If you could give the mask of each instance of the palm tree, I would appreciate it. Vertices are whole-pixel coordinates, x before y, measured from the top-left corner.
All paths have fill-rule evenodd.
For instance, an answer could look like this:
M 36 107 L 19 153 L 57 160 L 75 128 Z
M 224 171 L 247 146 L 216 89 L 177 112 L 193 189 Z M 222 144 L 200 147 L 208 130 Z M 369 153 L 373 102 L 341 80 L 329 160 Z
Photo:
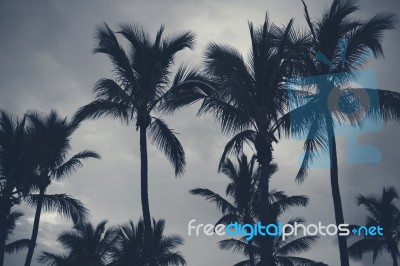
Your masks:
M 20 212 L 16 211 L 11 211 L 8 216 L 5 224 L 7 229 L 6 230 L 6 240 L 10 239 L 9 238 L 12 234 L 16 226 L 16 223 L 19 218 L 24 215 Z M 5 245 L 5 252 L 9 254 L 16 253 L 24 249 L 29 247 L 30 241 L 30 239 L 21 239 L 12 242 Z
M 139 129 L 140 141 L 141 169 L 141 198 L 145 229 L 145 242 L 149 249 L 150 265 L 154 266 L 155 262 L 151 240 L 151 220 L 148 195 L 148 168 L 147 145 L 147 133 L 151 138 L 153 143 L 162 150 L 174 166 L 176 176 L 183 174 L 185 163 L 185 157 L 183 148 L 173 132 L 162 119 L 153 116 L 154 112 L 161 111 L 160 106 L 161 100 L 168 88 L 171 71 L 176 53 L 186 48 L 192 49 L 194 44 L 194 35 L 189 31 L 163 38 L 164 26 L 160 28 L 153 43 L 143 28 L 137 25 L 123 24 L 119 26 L 119 33 L 127 39 L 131 46 L 128 55 L 119 43 L 114 33 L 105 23 L 97 28 L 96 37 L 98 44 L 93 53 L 102 53 L 108 55 L 114 67 L 115 79 L 100 79 L 95 86 L 96 100 L 81 108 L 75 116 L 79 120 L 90 118 L 96 119 L 101 116 L 109 116 L 113 118 L 117 118 L 126 123 L 135 122 L 137 131 Z
M 296 178 L 300 183 L 306 178 L 310 164 L 319 151 L 329 152 L 330 164 L 330 178 L 336 224 L 344 224 L 344 218 L 339 187 L 336 142 L 334 129 L 336 120 L 340 123 L 362 126 L 361 120 L 366 116 L 375 119 L 392 120 L 400 121 L 400 94 L 391 91 L 362 88 L 369 96 L 370 104 L 361 103 L 358 107 L 354 105 L 361 102 L 360 89 L 349 88 L 352 81 L 356 81 L 359 71 L 366 62 L 367 55 L 372 52 L 375 57 L 383 56 L 382 39 L 384 31 L 394 28 L 394 15 L 386 13 L 379 14 L 368 20 L 363 21 L 349 17 L 359 9 L 355 0 L 334 0 L 329 9 L 317 21 L 311 21 L 307 7 L 304 2 L 305 14 L 312 40 L 309 53 L 305 54 L 303 67 L 299 67 L 299 72 L 306 76 L 307 84 L 302 83 L 301 79 L 293 82 L 299 87 L 299 92 L 307 93 L 305 103 L 282 118 L 279 124 L 283 125 L 294 134 L 306 134 L 306 140 L 304 145 L 305 155 L 301 168 L 298 173 Z M 349 261 L 345 236 L 338 236 L 341 266 L 349 266 Z M 341 96 L 338 104 L 338 98 L 332 96 L 336 94 Z M 340 104 L 344 109 L 336 108 Z M 341 111 L 346 108 L 353 111 Z M 374 97 L 375 93 L 379 97 Z
M 398 266 L 397 258 L 400 255 L 398 246 L 400 242 L 400 211 L 393 201 L 399 198 L 398 193 L 394 187 L 390 187 L 388 188 L 384 188 L 380 198 L 373 196 L 367 196 L 359 195 L 357 198 L 357 202 L 359 206 L 361 205 L 365 207 L 369 214 L 366 218 L 366 227 L 375 226 L 380 226 L 383 230 L 383 236 L 363 236 L 363 239 L 357 241 L 349 247 L 349 255 L 356 260 L 361 260 L 364 253 L 373 252 L 373 262 L 375 262 L 377 256 L 381 254 L 383 250 L 386 250 L 391 256 L 393 260 L 393 266 Z
M 269 180 L 268 175 L 270 163 L 272 159 L 272 144 L 278 141 L 274 133 L 279 133 L 279 128 L 276 124 L 279 118 L 285 113 L 288 101 L 288 94 L 283 81 L 296 74 L 299 55 L 308 49 L 308 37 L 299 33 L 294 28 L 292 19 L 286 27 L 279 28 L 270 22 L 267 15 L 264 24 L 260 27 L 255 29 L 250 22 L 251 51 L 248 60 L 244 60 L 241 54 L 231 46 L 212 43 L 208 45 L 205 55 L 205 74 L 198 73 L 196 69 L 180 69 L 180 74 L 173 87 L 164 99 L 164 109 L 170 112 L 200 100 L 202 104 L 199 110 L 199 114 L 212 113 L 221 124 L 223 132 L 236 134 L 226 145 L 221 161 L 231 152 L 241 153 L 244 142 L 248 144 L 257 152 L 256 156 L 261 167 L 260 192 L 262 211 L 261 215 L 263 224 L 269 224 L 268 206 Z M 268 237 L 263 239 L 261 256 L 263 261 L 269 261 L 272 254 L 272 238 Z
M 72 230 L 66 230 L 59 235 L 57 240 L 62 246 L 66 250 L 65 254 L 61 255 L 49 252 L 42 252 L 38 258 L 38 262 L 44 265 L 53 266 L 74 266 L 78 265 L 93 266 L 103 266 L 108 265 L 111 260 L 112 255 L 115 250 L 115 244 L 118 238 L 117 228 L 111 227 L 107 229 L 106 228 L 107 221 L 102 221 L 95 227 L 89 223 L 83 223 L 75 225 Z
M 231 200 L 228 200 L 216 193 L 206 188 L 198 188 L 190 190 L 190 194 L 200 196 L 211 202 L 216 204 L 223 214 L 223 215 L 216 224 L 225 224 L 237 221 L 243 224 L 252 224 L 255 220 L 255 201 L 259 199 L 257 188 L 257 184 L 259 181 L 259 168 L 256 162 L 256 158 L 254 155 L 249 161 L 247 156 L 243 153 L 237 156 L 238 165 L 236 165 L 227 157 L 221 166 L 221 171 L 231 180 L 226 189 L 226 196 Z M 254 254 L 251 248 L 252 242 L 250 239 L 249 244 L 249 259 L 251 266 L 255 266 Z M 270 169 L 272 175 L 277 169 L 276 165 L 273 165 Z
M 302 237 L 292 236 L 283 240 L 281 236 L 273 236 L 272 255 L 269 265 L 276 266 L 307 266 L 322 265 L 312 260 L 298 256 L 299 253 L 305 252 L 311 249 L 311 245 L 316 242 L 318 236 L 304 236 Z M 246 236 L 239 239 L 232 238 L 220 241 L 219 244 L 219 248 L 225 250 L 231 250 L 236 253 L 240 253 L 248 255 L 251 249 L 255 255 L 255 265 L 260 266 L 262 265 L 260 256 L 261 252 L 261 240 L 264 236 L 256 235 L 251 246 L 246 240 Z M 254 263 L 249 260 L 245 260 L 235 264 L 236 266 L 254 265 Z M 295 218 L 287 222 L 287 224 L 302 223 L 305 221 L 300 218 Z
M 5 244 L 7 237 L 7 221 L 13 206 L 20 203 L 20 197 L 27 194 L 29 191 L 31 186 L 29 176 L 31 168 L 29 164 L 30 162 L 26 157 L 26 142 L 25 119 L 19 120 L 15 120 L 8 114 L 2 111 L 0 113 L 0 265 L 3 266 L 4 260 Z
M 256 224 L 260 219 L 261 208 L 260 207 L 260 191 L 259 187 L 261 179 L 259 165 L 256 163 L 255 156 L 249 161 L 246 155 L 240 154 L 237 159 L 239 163 L 236 165 L 227 157 L 221 166 L 221 171 L 231 180 L 226 189 L 227 199 L 215 192 L 206 188 L 197 188 L 190 191 L 191 194 L 200 196 L 213 203 L 219 208 L 223 215 L 216 224 L 227 224 L 237 222 L 244 224 Z M 283 191 L 271 190 L 269 197 L 269 207 L 268 211 L 271 223 L 277 223 L 278 216 L 287 211 L 289 207 L 298 206 L 306 206 L 309 200 L 304 196 L 287 196 Z M 253 247 L 253 240 L 246 241 L 246 251 L 244 254 L 249 256 L 248 265 L 254 266 L 261 259 L 255 257 L 260 254 L 260 245 L 263 239 L 259 237 L 257 245 Z M 220 247 L 224 249 L 234 248 L 228 243 L 240 243 L 233 240 L 221 241 Z M 269 179 L 277 170 L 277 165 L 272 163 L 269 167 Z M 315 238 L 305 238 L 304 240 L 313 242 Z M 274 255 L 276 250 L 272 249 L 272 258 Z M 275 243 L 279 238 L 273 239 L 273 243 Z
M 61 180 L 77 170 L 77 168 L 84 166 L 81 161 L 90 158 L 101 158 L 96 152 L 86 150 L 78 153 L 67 160 L 68 153 L 70 149 L 70 140 L 71 136 L 80 124 L 74 121 L 69 122 L 65 119 L 60 117 L 54 110 L 47 116 L 42 116 L 36 113 L 29 113 L 27 117 L 30 123 L 28 130 L 29 141 L 32 148 L 32 160 L 35 165 L 33 180 L 36 189 L 39 193 L 30 195 L 25 200 L 30 206 L 36 206 L 36 210 L 31 238 L 31 242 L 25 262 L 25 266 L 29 266 L 31 263 L 37 239 L 41 214 L 42 210 L 49 211 L 56 210 L 64 216 L 71 219 L 76 223 L 86 222 L 88 212 L 82 203 L 64 194 L 46 195 L 46 191 L 51 182 Z
M 116 251 L 113 255 L 113 262 L 109 265 L 121 266 L 140 265 L 145 266 L 149 264 L 147 253 L 147 248 L 144 244 L 144 237 L 145 227 L 142 219 L 141 218 L 136 226 L 131 220 L 128 224 L 121 226 L 118 232 L 120 237 L 117 246 Z M 164 235 L 165 224 L 165 220 L 159 220 L 157 221 L 153 219 L 153 229 L 152 236 L 155 253 L 156 265 L 163 266 L 173 266 L 186 265 L 186 261 L 179 251 L 175 250 L 183 244 L 183 238 L 178 235 Z

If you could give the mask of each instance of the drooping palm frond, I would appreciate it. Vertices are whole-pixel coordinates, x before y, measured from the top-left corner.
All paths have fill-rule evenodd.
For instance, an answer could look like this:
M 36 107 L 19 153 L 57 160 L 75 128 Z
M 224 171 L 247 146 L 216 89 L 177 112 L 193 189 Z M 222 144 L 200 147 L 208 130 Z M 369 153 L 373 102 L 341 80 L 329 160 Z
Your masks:
M 64 194 L 54 194 L 50 195 L 43 195 L 43 201 L 42 210 L 46 212 L 52 212 L 54 211 L 58 213 L 63 217 L 70 219 L 76 224 L 85 223 L 88 219 L 88 210 L 81 201 L 75 199 L 68 195 Z M 41 197 L 40 195 L 36 194 L 31 194 L 24 199 L 24 203 L 31 207 L 36 207 Z
M 170 162 L 174 165 L 175 171 L 176 176 L 182 175 L 184 170 L 185 164 L 185 154 L 182 146 L 177 137 L 175 132 L 169 128 L 164 121 L 158 118 L 152 118 L 152 121 L 149 127 L 148 131 L 153 143 L 161 150 L 163 151 Z
M 31 242 L 30 239 L 21 239 L 12 242 L 5 245 L 5 252 L 9 254 L 17 253 L 23 250 L 28 248 Z
M 107 116 L 115 119 L 119 119 L 123 122 L 127 124 L 129 123 L 131 118 L 134 111 L 131 106 L 118 103 L 112 102 L 105 100 L 96 100 L 80 108 L 74 116 L 74 120 L 78 121 L 82 121 L 85 119 L 97 119 L 103 116 Z
M 64 178 L 67 175 L 69 175 L 76 171 L 79 168 L 83 167 L 82 160 L 85 160 L 89 158 L 101 159 L 101 157 L 97 152 L 88 150 L 87 150 L 80 152 L 72 157 L 57 168 L 54 174 L 55 177 L 58 181 L 60 178 Z
M 23 213 L 18 211 L 11 211 L 7 216 L 4 222 L 5 224 L 5 240 L 8 241 L 16 228 L 17 222 L 23 215 Z M 4 248 L 4 252 L 10 254 L 17 253 L 24 249 L 29 247 L 30 243 L 30 239 L 20 239 L 14 241 L 10 243 L 6 243 Z
M 23 215 L 23 213 L 18 211 L 11 211 L 7 216 L 5 221 L 4 221 L 6 225 L 5 227 L 6 231 L 6 241 L 11 236 L 16 227 L 17 222 Z
M 38 257 L 37 261 L 42 264 L 48 266 L 71 266 L 73 265 L 68 256 L 64 255 L 59 255 L 49 252 L 42 252 Z
M 257 133 L 253 130 L 245 130 L 237 134 L 230 140 L 229 140 L 225 146 L 223 153 L 221 157 L 219 165 L 218 170 L 221 171 L 225 161 L 227 157 L 231 154 L 236 156 L 243 152 L 243 148 L 245 143 L 251 148 L 254 150 L 255 148 L 254 144 L 255 146 L 256 137 Z
M 196 188 L 196 189 L 189 190 L 191 194 L 200 196 L 204 198 L 208 201 L 216 204 L 217 208 L 219 208 L 220 209 L 222 213 L 226 213 L 231 214 L 237 212 L 237 208 L 230 203 L 228 201 L 218 194 L 206 188 Z

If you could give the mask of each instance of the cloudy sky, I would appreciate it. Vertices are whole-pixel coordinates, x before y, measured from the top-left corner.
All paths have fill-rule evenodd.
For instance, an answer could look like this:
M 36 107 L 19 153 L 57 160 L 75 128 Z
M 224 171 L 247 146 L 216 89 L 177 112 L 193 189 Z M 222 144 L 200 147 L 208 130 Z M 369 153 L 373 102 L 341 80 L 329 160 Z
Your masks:
M 185 51 L 180 54 L 178 62 L 200 63 L 205 46 L 209 41 L 230 44 L 246 55 L 249 47 L 248 20 L 261 25 L 267 10 L 275 24 L 285 24 L 294 16 L 299 27 L 304 27 L 303 11 L 300 0 L 231 0 L 180 1 L 176 0 L 155 1 L 123 0 L 108 1 L 104 0 L 69 1 L 53 0 L 24 1 L 20 0 L 1 0 L 0 5 L 0 108 L 21 116 L 25 111 L 34 109 L 46 113 L 55 108 L 62 116 L 70 116 L 80 107 L 93 99 L 92 86 L 98 79 L 111 76 L 111 65 L 105 56 L 91 54 L 95 43 L 93 37 L 96 25 L 106 21 L 112 29 L 122 22 L 139 22 L 154 36 L 161 24 L 165 24 L 167 33 L 190 29 L 197 34 L 197 43 L 195 51 Z M 194 218 L 200 223 L 215 223 L 220 214 L 213 206 L 187 193 L 191 188 L 204 186 L 223 193 L 227 180 L 216 172 L 218 160 L 228 137 L 221 135 L 218 125 L 209 117 L 195 117 L 197 105 L 171 116 L 164 116 L 169 125 L 177 131 L 186 152 L 187 166 L 185 176 L 175 179 L 172 168 L 161 153 L 150 145 L 149 152 L 150 205 L 152 216 L 167 219 L 167 232 L 181 234 L 186 240 L 181 250 L 190 266 L 218 265 L 227 266 L 239 261 L 241 256 L 218 250 L 217 243 L 221 238 L 191 237 L 187 236 L 187 223 Z M 130 219 L 137 221 L 141 214 L 139 172 L 139 136 L 134 127 L 122 125 L 117 121 L 105 119 L 85 122 L 73 137 L 73 153 L 85 149 L 94 149 L 102 155 L 102 161 L 88 161 L 83 168 L 63 182 L 53 184 L 48 193 L 68 193 L 84 202 L 91 211 L 91 220 L 94 224 L 106 218 L 111 226 L 124 223 Z M 360 143 L 372 145 L 380 150 L 382 159 L 380 164 L 350 164 L 346 161 L 347 145 L 344 137 L 338 140 L 341 189 L 346 223 L 363 223 L 364 210 L 356 206 L 354 198 L 360 193 L 380 193 L 383 186 L 393 185 L 400 189 L 397 170 L 400 145 L 398 138 L 400 125 L 388 124 L 381 131 L 361 134 L 358 139 Z M 272 178 L 272 185 L 292 195 L 306 194 L 312 199 L 308 208 L 292 209 L 291 216 L 304 216 L 309 223 L 334 223 L 332 203 L 327 169 L 314 169 L 305 183 L 298 185 L 294 181 L 301 149 L 301 141 L 282 140 L 275 148 L 275 158 L 281 170 Z M 398 63 L 400 59 L 400 31 L 396 29 L 386 34 L 384 43 L 385 59 L 370 62 L 368 66 L 376 72 L 379 87 L 400 92 L 398 85 Z M 72 226 L 70 221 L 60 219 L 54 214 L 43 214 L 41 221 L 36 254 L 43 250 L 61 250 L 55 240 L 59 232 Z M 325 237 L 306 256 L 333 265 L 339 265 L 336 238 Z M 360 0 L 361 11 L 356 14 L 362 18 L 367 18 L 381 11 L 390 11 L 400 15 L 400 6 L 397 0 Z M 22 208 L 25 214 L 15 231 L 15 238 L 30 237 L 34 210 Z M 307 0 L 312 17 L 318 17 L 331 0 Z M 25 251 L 16 255 L 6 257 L 6 266 L 23 265 Z M 390 265 L 390 260 L 386 254 L 376 265 Z M 352 261 L 352 265 L 372 265 L 369 257 L 361 263 Z

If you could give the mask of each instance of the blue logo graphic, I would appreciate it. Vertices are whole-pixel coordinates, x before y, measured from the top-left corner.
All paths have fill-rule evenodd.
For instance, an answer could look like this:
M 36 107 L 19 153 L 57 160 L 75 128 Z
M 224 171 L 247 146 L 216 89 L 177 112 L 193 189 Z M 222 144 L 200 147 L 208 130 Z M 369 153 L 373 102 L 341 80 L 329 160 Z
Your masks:
M 381 154 L 379 149 L 371 145 L 358 143 L 360 135 L 372 132 L 376 132 L 382 129 L 382 121 L 379 117 L 379 97 L 377 89 L 377 84 L 376 73 L 371 70 L 360 70 L 349 72 L 340 72 L 336 71 L 347 64 L 346 60 L 347 40 L 341 40 L 339 44 L 342 59 L 341 62 L 331 62 L 321 53 L 317 53 L 316 59 L 322 63 L 331 70 L 332 74 L 291 79 L 286 82 L 286 86 L 289 90 L 289 109 L 293 110 L 300 106 L 313 101 L 313 93 L 318 92 L 319 95 L 326 98 L 325 108 L 331 113 L 334 121 L 334 129 L 336 137 L 346 138 L 346 144 L 347 162 L 351 164 L 372 163 L 379 163 L 381 160 Z M 315 168 L 328 168 L 330 164 L 328 156 L 319 156 L 324 152 L 321 150 L 313 150 L 318 156 L 310 163 L 310 167 Z M 351 68 L 355 69 L 359 66 L 366 62 L 370 54 L 365 53 L 359 56 L 358 60 L 353 60 Z M 307 140 L 307 129 L 304 133 L 297 137 L 298 140 Z M 301 114 L 294 114 L 290 117 L 292 121 L 299 121 Z M 299 88 L 309 88 L 310 94 L 302 93 Z M 306 151 L 299 158 L 300 166 Z M 316 107 L 315 112 L 319 112 L 319 107 Z M 369 114 L 374 113 L 373 119 Z

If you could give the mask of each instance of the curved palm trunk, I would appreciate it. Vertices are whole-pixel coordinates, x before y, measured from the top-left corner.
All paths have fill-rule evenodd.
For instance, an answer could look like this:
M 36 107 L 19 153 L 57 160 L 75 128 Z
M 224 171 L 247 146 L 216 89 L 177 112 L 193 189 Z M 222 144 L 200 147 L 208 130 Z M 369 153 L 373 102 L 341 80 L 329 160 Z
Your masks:
M 265 226 L 271 222 L 271 220 L 268 216 L 268 211 L 270 206 L 268 197 L 269 193 L 269 172 L 268 168 L 272 159 L 272 147 L 270 142 L 268 145 L 266 137 L 258 133 L 255 146 L 257 151 L 257 158 L 260 165 L 260 185 L 259 183 L 260 191 L 260 212 L 261 216 L 260 219 L 263 226 Z M 272 253 L 273 237 L 266 235 L 261 238 L 261 264 L 264 266 L 270 266 L 272 259 Z
M 39 227 L 41 213 L 43 202 L 43 200 L 45 189 L 41 187 L 40 191 L 38 203 L 36 210 L 33 227 L 32 231 L 31 242 L 29 246 L 29 247 L 25 263 L 25 266 L 30 266 L 32 260 L 35 247 L 37 239 Z
M 145 230 L 144 239 L 146 247 L 148 251 L 148 258 L 150 266 L 156 266 L 155 256 L 153 247 L 152 230 L 150 211 L 149 205 L 148 192 L 148 168 L 147 147 L 146 132 L 147 128 L 141 125 L 140 130 L 140 145 L 141 167 L 141 198 L 142 208 L 144 223 Z
M 329 144 L 330 162 L 330 174 L 331 188 L 334 206 L 335 219 L 336 225 L 344 224 L 344 218 L 341 198 L 339 186 L 338 169 L 337 153 L 336 146 L 336 141 L 334 133 L 333 124 L 332 118 L 327 121 L 327 128 Z M 348 253 L 346 236 L 340 236 L 338 233 L 338 241 L 339 245 L 340 257 L 341 266 L 349 266 L 349 258 Z

